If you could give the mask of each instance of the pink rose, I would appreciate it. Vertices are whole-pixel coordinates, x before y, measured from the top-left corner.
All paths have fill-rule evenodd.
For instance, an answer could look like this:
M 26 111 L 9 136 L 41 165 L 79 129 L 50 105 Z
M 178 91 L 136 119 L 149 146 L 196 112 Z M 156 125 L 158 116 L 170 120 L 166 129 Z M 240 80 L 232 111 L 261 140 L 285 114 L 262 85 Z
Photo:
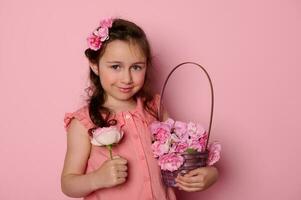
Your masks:
M 164 143 L 169 139 L 170 135 L 170 131 L 166 130 L 167 129 L 160 128 L 155 136 L 155 139 L 161 143 Z
M 154 121 L 150 126 L 150 128 L 152 135 L 156 135 L 159 129 L 162 128 L 167 128 L 165 129 L 169 130 L 168 126 L 162 126 L 163 123 L 162 123 L 158 121 Z
M 175 142 L 177 143 L 181 141 L 181 139 L 174 133 L 173 132 L 170 136 L 170 139 L 172 143 L 176 143 Z
M 175 152 L 177 152 L 182 153 L 186 151 L 188 147 L 188 143 L 184 142 L 180 142 L 176 144 Z
M 151 146 L 151 147 L 155 158 L 159 157 L 167 153 L 168 153 L 169 149 L 169 145 L 168 142 L 167 142 L 163 144 L 158 141 L 154 142 Z
M 163 123 L 156 121 L 150 125 L 151 132 L 155 140 L 162 142 L 160 143 L 165 143 L 170 136 L 171 128 L 168 124 Z
M 189 136 L 194 139 L 199 139 L 205 132 L 205 130 L 201 125 L 190 122 L 187 125 L 187 131 Z
M 174 123 L 175 123 L 173 119 L 169 118 L 163 123 L 166 124 L 170 127 L 170 129 L 173 127 Z
M 191 140 L 190 140 L 189 144 L 189 148 L 197 150 L 199 152 L 203 152 L 201 151 L 205 150 L 205 144 L 200 143 L 200 141 L 198 140 L 193 140 L 195 139 Z
M 208 135 L 206 131 L 201 137 L 200 139 L 199 137 L 199 143 L 203 146 L 205 146 L 208 140 Z
M 174 130 L 176 134 L 180 139 L 181 137 L 181 140 L 185 140 L 188 139 L 187 127 L 186 123 L 180 121 L 176 121 L 174 125 Z
M 217 142 L 214 142 L 210 144 L 208 149 L 209 151 L 209 156 L 207 161 L 207 165 L 210 166 L 214 164 L 220 159 L 221 146 L 222 145 Z
M 97 50 L 101 47 L 102 43 L 100 37 L 96 36 L 98 35 L 91 34 L 87 39 L 88 45 L 89 48 L 93 50 Z
M 174 171 L 180 168 L 180 167 L 183 163 L 184 162 L 184 158 L 180 155 L 173 153 L 169 154 L 166 154 L 160 157 L 159 158 L 158 163 L 159 161 L 159 166 L 160 166 L 162 170 Z
M 94 31 L 94 34 L 98 36 L 99 37 L 100 37 L 101 42 L 102 42 L 108 39 L 109 37 L 109 31 L 107 27 L 102 27 L 98 29 L 99 30 Z

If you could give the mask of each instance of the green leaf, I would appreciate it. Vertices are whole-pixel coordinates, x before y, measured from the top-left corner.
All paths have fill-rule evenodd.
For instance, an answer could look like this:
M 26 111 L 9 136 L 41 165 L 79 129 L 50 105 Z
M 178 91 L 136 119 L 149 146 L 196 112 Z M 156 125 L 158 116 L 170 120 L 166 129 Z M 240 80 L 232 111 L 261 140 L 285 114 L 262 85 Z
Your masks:
M 195 153 L 198 151 L 195 149 L 189 148 L 185 151 L 190 154 Z

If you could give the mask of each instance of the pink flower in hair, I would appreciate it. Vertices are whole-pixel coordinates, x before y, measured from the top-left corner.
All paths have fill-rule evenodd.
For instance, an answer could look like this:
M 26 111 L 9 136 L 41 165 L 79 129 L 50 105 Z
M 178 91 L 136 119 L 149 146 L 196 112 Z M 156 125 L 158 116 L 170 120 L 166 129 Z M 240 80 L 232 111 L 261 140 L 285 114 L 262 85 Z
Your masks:
M 96 51 L 100 49 L 102 45 L 103 42 L 109 39 L 109 28 L 111 28 L 114 20 L 113 18 L 107 18 L 109 19 L 105 19 L 100 22 L 100 26 L 91 34 L 90 35 L 87 39 L 88 45 L 89 48 Z
M 101 42 L 102 42 L 108 39 L 109 35 L 109 31 L 107 27 L 102 27 L 98 29 L 99 30 L 94 31 L 94 35 L 98 36 L 99 37 L 100 37 Z
M 101 48 L 102 44 L 100 37 L 96 35 L 92 34 L 89 34 L 91 35 L 87 38 L 88 46 L 89 48 L 96 51 L 97 50 Z

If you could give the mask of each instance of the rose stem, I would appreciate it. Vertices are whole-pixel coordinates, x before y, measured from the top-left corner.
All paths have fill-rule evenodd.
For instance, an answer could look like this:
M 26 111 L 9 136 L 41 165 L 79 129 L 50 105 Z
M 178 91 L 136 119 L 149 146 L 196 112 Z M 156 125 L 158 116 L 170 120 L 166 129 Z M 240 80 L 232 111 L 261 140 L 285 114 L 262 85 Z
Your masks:
M 110 159 L 112 160 L 113 159 L 112 154 L 112 145 L 108 145 L 107 147 L 108 147 L 110 155 Z

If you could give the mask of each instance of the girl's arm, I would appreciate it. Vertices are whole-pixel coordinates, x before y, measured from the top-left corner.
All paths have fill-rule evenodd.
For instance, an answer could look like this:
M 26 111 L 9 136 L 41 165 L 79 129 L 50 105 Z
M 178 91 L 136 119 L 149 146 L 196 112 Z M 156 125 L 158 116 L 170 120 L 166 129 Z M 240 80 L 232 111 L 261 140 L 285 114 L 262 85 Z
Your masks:
M 86 129 L 78 120 L 74 119 L 71 122 L 69 127 L 67 131 L 67 150 L 65 158 L 64 166 L 63 171 L 61 177 L 61 184 L 62 190 L 67 196 L 74 197 L 82 197 L 87 195 L 94 190 L 92 184 L 93 176 L 92 172 L 91 174 L 84 175 L 90 151 L 91 146 L 89 137 Z
M 74 197 L 83 197 L 96 190 L 102 188 L 112 187 L 125 182 L 127 175 L 127 169 L 126 165 L 127 161 L 124 159 L 119 157 L 112 160 L 108 160 L 103 163 L 100 168 L 90 173 L 85 174 L 87 163 L 90 153 L 91 147 L 90 139 L 88 135 L 87 130 L 77 119 L 73 119 L 68 129 L 67 138 L 67 150 L 64 165 L 63 171 L 61 177 L 61 186 L 62 190 L 67 196 Z

